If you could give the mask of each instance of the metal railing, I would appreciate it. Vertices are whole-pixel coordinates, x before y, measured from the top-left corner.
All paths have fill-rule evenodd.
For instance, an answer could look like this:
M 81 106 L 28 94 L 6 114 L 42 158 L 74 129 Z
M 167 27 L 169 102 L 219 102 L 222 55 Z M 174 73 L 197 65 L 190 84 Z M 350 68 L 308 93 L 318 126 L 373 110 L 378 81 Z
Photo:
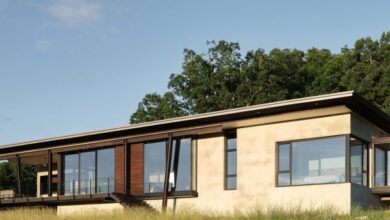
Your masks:
M 108 178 L 88 179 L 78 180 L 64 181 L 63 184 L 63 194 L 66 195 L 83 195 L 101 193 L 107 193 L 114 192 L 115 190 L 115 179 L 112 177 L 106 177 Z

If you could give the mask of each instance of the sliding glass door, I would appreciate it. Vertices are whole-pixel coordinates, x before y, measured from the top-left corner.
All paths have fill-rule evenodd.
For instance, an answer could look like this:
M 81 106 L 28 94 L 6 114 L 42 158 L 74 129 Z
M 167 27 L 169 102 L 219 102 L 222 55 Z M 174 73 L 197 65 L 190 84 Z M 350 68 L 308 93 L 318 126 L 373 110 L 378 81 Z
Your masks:
M 103 149 L 63 155 L 63 191 L 64 195 L 78 195 L 99 193 L 106 192 L 113 192 L 115 187 L 114 175 L 115 173 L 115 152 L 114 148 L 106 148 L 108 149 Z

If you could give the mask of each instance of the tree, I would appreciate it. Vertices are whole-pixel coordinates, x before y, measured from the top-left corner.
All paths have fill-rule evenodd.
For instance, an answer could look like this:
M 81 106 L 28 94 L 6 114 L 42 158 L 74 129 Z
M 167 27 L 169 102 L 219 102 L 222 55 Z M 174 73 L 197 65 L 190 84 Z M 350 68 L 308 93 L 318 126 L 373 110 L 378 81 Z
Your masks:
M 130 123 L 137 123 L 193 114 L 201 113 L 232 108 L 282 100 L 349 90 L 354 90 L 385 111 L 390 114 L 390 32 L 385 32 L 378 41 L 371 38 L 362 38 L 357 40 L 352 48 L 344 47 L 338 55 L 333 53 L 328 49 L 309 48 L 306 52 L 295 49 L 274 49 L 267 53 L 262 49 L 250 51 L 242 58 L 240 51 L 240 47 L 238 43 L 222 41 L 216 42 L 207 42 L 208 49 L 206 54 L 197 54 L 194 50 L 184 49 L 184 59 L 181 73 L 171 74 L 168 86 L 169 91 L 162 96 L 155 93 L 147 94 L 139 105 L 137 110 L 131 116 Z

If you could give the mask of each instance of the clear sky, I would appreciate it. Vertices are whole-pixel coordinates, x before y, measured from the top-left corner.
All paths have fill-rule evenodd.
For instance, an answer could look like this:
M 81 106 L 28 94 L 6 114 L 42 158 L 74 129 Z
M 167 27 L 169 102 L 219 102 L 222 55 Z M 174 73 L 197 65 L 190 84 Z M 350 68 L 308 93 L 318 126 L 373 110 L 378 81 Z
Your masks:
M 212 40 L 225 40 L 239 42 L 243 53 L 251 49 L 261 48 L 269 50 L 275 47 L 306 49 L 312 47 L 329 48 L 334 52 L 339 52 L 341 47 L 346 45 L 351 46 L 356 39 L 366 36 L 379 37 L 382 32 L 390 30 L 390 1 L 328 0 L 275 0 L 269 1 L 251 0 L 175 0 L 138 0 L 0 0 L 0 144 L 5 144 L 54 136 L 126 125 L 131 113 L 135 111 L 138 103 L 146 93 L 155 92 L 161 93 L 167 91 L 166 87 L 170 73 L 179 73 L 181 69 L 183 48 L 189 48 L 201 53 L 207 51 L 206 42 Z

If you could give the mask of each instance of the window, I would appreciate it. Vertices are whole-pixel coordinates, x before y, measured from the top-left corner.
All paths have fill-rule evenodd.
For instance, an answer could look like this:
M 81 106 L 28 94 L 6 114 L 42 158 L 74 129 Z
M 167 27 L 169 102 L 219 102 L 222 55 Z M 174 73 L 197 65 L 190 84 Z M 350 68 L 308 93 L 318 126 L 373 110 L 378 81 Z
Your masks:
M 367 186 L 368 184 L 368 162 L 367 164 L 368 158 L 368 147 L 367 143 L 365 143 L 353 137 L 351 137 L 350 142 L 350 168 L 351 182 L 357 184 Z
M 164 186 L 165 171 L 166 159 L 166 141 L 159 141 L 161 142 L 145 143 L 144 146 L 144 193 L 163 192 Z
M 193 189 L 193 155 L 192 138 L 176 138 L 172 140 L 172 154 L 169 178 L 169 182 L 168 191 L 185 191 Z M 154 142 L 144 144 L 144 193 L 158 193 L 163 192 L 164 184 L 167 155 L 167 142 L 165 139 L 164 141 Z
M 79 154 L 69 154 L 64 156 L 64 177 L 63 183 L 64 185 L 64 194 L 66 195 L 76 193 L 74 194 L 78 194 L 78 182 L 77 182 L 79 178 Z
M 192 188 L 191 184 L 192 184 L 191 178 L 192 176 L 192 166 L 191 168 L 192 162 L 192 142 L 191 138 L 182 138 L 178 139 L 174 139 L 172 145 L 172 156 L 170 178 L 170 191 L 180 191 L 191 190 Z
M 375 152 L 375 186 L 383 186 L 387 185 L 386 176 L 386 151 L 380 148 L 376 147 Z
M 113 192 L 115 184 L 114 180 L 115 170 L 115 152 L 114 148 L 106 148 L 108 149 L 103 149 L 63 155 L 63 162 L 64 170 L 63 179 L 64 195 L 77 194 L 91 194 L 103 192 Z
M 334 137 L 330 137 L 310 140 L 282 143 L 278 145 L 278 179 L 277 177 L 278 186 L 300 185 L 311 184 L 345 182 L 346 178 L 345 173 L 345 136 L 338 136 Z
M 103 193 L 109 191 L 109 192 L 113 192 L 115 187 L 114 180 L 115 167 L 113 166 L 115 163 L 115 151 L 113 148 L 99 150 L 97 150 L 97 192 L 99 193 Z
M 234 131 L 228 131 L 226 135 L 226 151 L 225 156 L 226 154 L 225 163 L 225 189 L 229 190 L 233 190 L 237 188 L 237 145 L 236 132 Z

